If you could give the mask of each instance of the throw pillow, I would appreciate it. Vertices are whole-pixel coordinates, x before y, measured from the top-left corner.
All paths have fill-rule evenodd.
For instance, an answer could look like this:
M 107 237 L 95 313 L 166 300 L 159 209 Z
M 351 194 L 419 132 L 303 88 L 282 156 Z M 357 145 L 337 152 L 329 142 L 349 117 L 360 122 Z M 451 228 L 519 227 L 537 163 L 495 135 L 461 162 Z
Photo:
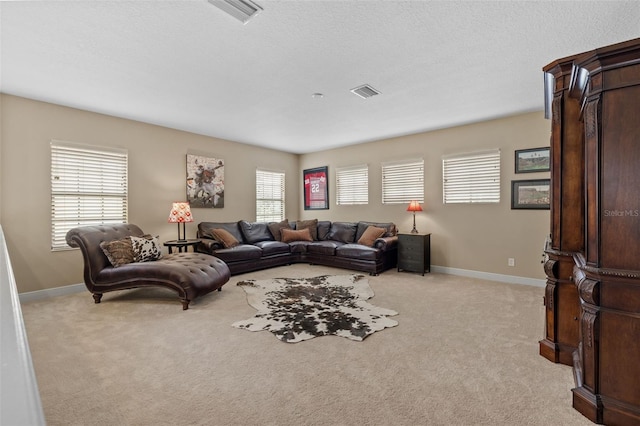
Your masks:
M 373 226 L 368 226 L 358 241 L 358 243 L 366 246 L 373 247 L 375 240 L 381 237 L 386 233 L 386 229 Z
M 117 267 L 134 262 L 134 254 L 131 239 L 127 237 L 121 239 L 109 241 L 104 241 L 100 243 L 100 246 L 107 258 L 113 267 Z
M 273 236 L 277 241 L 281 241 L 282 239 L 281 233 L 281 229 L 285 228 L 287 229 L 291 229 L 287 218 L 282 221 L 277 223 L 269 223 L 268 226 L 269 230 Z
M 298 221 L 296 223 L 296 230 L 309 229 L 313 240 L 318 240 L 318 236 L 317 231 L 318 220 L 316 219 L 312 219 L 314 220 Z
M 283 228 L 281 231 L 281 241 L 287 243 L 295 241 L 313 241 L 309 228 L 305 228 L 300 230 L 295 230 Z
M 150 239 L 145 234 L 141 237 L 130 236 L 134 257 L 134 262 L 146 262 L 160 259 L 162 257 L 160 244 L 155 236 Z
M 216 241 L 220 242 L 225 248 L 232 248 L 238 246 L 239 242 L 231 233 L 224 229 L 220 228 L 211 229 L 211 233 Z

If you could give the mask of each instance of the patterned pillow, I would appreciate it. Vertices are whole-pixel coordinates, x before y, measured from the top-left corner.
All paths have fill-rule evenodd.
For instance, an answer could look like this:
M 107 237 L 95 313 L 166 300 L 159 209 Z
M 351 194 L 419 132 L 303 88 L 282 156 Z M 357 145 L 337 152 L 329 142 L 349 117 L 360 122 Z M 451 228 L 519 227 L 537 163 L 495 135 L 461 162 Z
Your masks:
M 150 239 L 145 238 L 145 236 L 139 237 L 130 236 L 131 242 L 133 250 L 135 262 L 146 262 L 160 259 L 162 257 L 160 245 L 157 238 L 153 237 Z
M 226 248 L 232 248 L 238 246 L 239 242 L 231 233 L 226 230 L 222 228 L 215 228 L 210 231 L 215 240 L 219 242 Z
M 117 267 L 134 262 L 134 254 L 131 239 L 127 237 L 122 239 L 101 242 L 100 246 L 106 256 L 113 267 Z
M 295 241 L 313 241 L 309 228 L 305 228 L 300 230 L 294 230 L 285 228 L 281 228 L 281 234 L 282 238 L 281 241 L 287 243 Z
M 372 247 L 376 239 L 382 237 L 386 233 L 386 229 L 373 226 L 368 226 L 358 241 L 358 243 L 367 246 Z

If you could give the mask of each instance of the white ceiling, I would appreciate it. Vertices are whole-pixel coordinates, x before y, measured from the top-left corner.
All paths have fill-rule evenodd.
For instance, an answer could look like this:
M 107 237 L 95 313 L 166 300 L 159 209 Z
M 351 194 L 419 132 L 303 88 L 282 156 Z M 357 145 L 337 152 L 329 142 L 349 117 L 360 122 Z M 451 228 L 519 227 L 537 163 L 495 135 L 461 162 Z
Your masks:
M 304 153 L 543 109 L 542 67 L 555 59 L 640 36 L 640 4 L 636 1 L 302 1 L 255 0 L 265 10 L 245 25 L 203 0 L 177 1 L 29 1 L 0 3 L 0 90 L 5 93 L 294 153 Z M 348 90 L 367 82 L 383 94 L 364 101 Z M 311 97 L 316 91 L 325 94 L 320 100 Z

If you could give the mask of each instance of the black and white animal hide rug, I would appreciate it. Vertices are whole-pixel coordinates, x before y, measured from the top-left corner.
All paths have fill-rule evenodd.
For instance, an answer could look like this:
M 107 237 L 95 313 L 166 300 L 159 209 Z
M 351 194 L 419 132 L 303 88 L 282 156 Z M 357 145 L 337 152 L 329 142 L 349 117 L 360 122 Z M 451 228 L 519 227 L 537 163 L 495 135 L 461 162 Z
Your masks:
M 255 331 L 268 330 L 275 334 L 277 338 L 285 342 L 294 343 L 320 336 L 335 335 L 358 341 L 361 341 L 371 334 L 384 328 L 397 326 L 397 322 L 386 317 L 398 315 L 395 311 L 374 306 L 367 302 L 374 294 L 364 275 L 345 275 L 331 276 L 327 275 L 309 278 L 279 278 L 263 280 L 249 280 L 238 282 L 247 294 L 248 303 L 258 311 L 253 318 L 233 323 L 234 327 Z

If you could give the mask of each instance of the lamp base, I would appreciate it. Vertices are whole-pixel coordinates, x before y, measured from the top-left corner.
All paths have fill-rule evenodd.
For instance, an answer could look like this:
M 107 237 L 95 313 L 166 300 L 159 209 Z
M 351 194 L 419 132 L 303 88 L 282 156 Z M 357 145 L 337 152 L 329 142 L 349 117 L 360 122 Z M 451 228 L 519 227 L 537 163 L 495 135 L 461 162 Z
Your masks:
M 414 227 L 410 232 L 412 234 L 416 234 L 420 232 Z
M 420 232 L 416 229 L 415 217 L 415 213 L 413 213 L 413 228 L 410 233 L 412 234 L 416 234 Z

